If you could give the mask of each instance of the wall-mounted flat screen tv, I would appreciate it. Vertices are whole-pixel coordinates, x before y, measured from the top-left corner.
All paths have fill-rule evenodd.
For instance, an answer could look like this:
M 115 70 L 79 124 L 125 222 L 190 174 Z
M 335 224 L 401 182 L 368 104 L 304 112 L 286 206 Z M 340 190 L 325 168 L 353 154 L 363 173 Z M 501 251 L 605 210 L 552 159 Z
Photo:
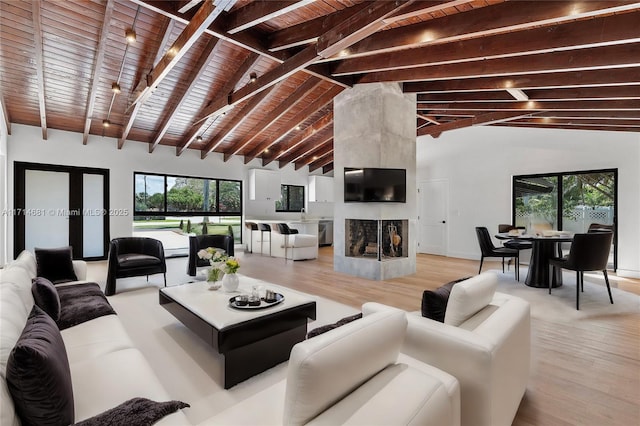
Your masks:
M 344 168 L 344 202 L 406 202 L 406 169 L 379 168 Z

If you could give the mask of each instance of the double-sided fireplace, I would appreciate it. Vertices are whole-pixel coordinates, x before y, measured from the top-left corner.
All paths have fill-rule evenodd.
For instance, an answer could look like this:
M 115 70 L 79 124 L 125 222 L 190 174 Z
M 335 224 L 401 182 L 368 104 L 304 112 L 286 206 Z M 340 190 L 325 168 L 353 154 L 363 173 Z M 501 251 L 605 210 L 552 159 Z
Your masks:
M 389 220 L 345 219 L 345 257 L 362 258 L 366 258 L 379 261 L 385 261 L 408 257 L 408 220 L 404 219 Z

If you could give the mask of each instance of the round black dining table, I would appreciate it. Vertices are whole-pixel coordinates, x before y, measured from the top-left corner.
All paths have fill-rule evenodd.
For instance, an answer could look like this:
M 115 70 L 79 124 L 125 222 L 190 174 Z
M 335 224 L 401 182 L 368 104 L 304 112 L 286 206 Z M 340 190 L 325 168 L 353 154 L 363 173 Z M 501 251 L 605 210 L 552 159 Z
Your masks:
M 550 236 L 524 235 L 515 236 L 508 233 L 499 233 L 494 236 L 498 239 L 503 240 L 520 239 L 532 242 L 532 251 L 527 276 L 524 283 L 528 286 L 539 288 L 549 288 L 549 281 L 551 280 L 551 287 L 560 287 L 562 284 L 562 269 L 556 268 L 552 276 L 550 272 L 549 259 L 560 256 L 560 243 L 573 241 L 573 237 L 569 235 Z

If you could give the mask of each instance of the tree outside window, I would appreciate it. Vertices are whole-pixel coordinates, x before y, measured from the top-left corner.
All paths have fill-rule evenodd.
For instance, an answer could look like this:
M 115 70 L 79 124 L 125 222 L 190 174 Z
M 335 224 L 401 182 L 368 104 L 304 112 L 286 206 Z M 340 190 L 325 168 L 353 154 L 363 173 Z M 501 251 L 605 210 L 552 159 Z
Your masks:
M 276 211 L 281 212 L 300 212 L 304 208 L 305 202 L 305 190 L 304 186 L 294 185 L 283 185 L 281 187 L 281 199 L 276 201 Z

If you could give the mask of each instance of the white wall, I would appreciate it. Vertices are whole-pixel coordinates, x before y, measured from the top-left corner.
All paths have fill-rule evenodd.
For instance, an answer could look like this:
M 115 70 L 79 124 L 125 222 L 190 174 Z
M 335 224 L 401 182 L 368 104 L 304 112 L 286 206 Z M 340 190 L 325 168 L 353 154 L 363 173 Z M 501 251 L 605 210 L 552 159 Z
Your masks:
M 638 133 L 620 132 L 484 127 L 476 127 L 445 132 L 438 139 L 427 136 L 419 137 L 417 142 L 417 182 L 434 179 L 449 179 L 448 256 L 477 259 L 481 257 L 474 229 L 477 225 L 496 230 L 498 223 L 511 223 L 512 175 L 618 168 L 618 273 L 622 275 L 640 277 L 640 137 Z
M 204 177 L 234 179 L 243 181 L 245 217 L 262 217 L 287 219 L 300 217 L 300 213 L 275 213 L 275 204 L 248 200 L 248 169 L 261 168 L 261 160 L 255 159 L 245 166 L 243 157 L 235 156 L 225 163 L 221 154 L 212 153 L 204 160 L 200 160 L 200 152 L 196 150 L 188 150 L 179 157 L 175 156 L 175 148 L 159 145 L 152 154 L 148 154 L 148 144 L 128 141 L 121 150 L 117 149 L 117 139 L 90 135 L 87 145 L 82 145 L 82 135 L 77 133 L 49 129 L 47 141 L 42 140 L 41 128 L 14 124 L 12 128 L 12 133 L 8 138 L 8 200 L 9 208 L 13 208 L 13 162 L 17 161 L 101 168 L 110 170 L 110 209 L 127 209 L 131 214 L 124 216 L 112 216 L 110 222 L 110 238 L 131 235 L 133 215 L 133 171 Z M 295 171 L 292 163 L 280 170 L 277 161 L 265 167 L 282 172 L 282 183 L 308 186 L 308 167 Z M 13 236 L 12 221 L 10 221 L 7 236 L 9 257 L 13 252 Z
M 5 265 L 8 261 L 8 233 L 9 213 L 7 199 L 7 180 L 8 176 L 7 169 L 7 134 L 8 130 L 3 117 L 0 117 L 0 266 Z

